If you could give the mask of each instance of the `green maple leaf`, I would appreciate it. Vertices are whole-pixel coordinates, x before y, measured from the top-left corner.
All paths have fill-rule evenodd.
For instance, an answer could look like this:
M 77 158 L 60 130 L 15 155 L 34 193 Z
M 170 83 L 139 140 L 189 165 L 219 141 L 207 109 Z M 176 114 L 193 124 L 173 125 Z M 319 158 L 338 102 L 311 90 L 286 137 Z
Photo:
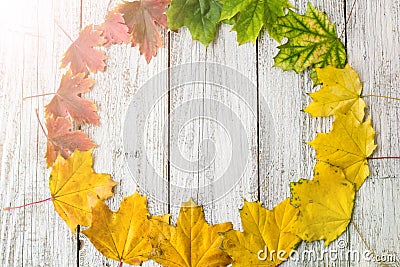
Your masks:
M 293 70 L 298 73 L 311 66 L 322 68 L 331 65 L 337 68 L 344 68 L 346 61 L 346 52 L 344 46 L 336 34 L 336 25 L 331 23 L 325 13 L 318 10 L 309 3 L 305 15 L 300 15 L 290 10 L 285 17 L 278 18 L 273 28 L 274 33 L 278 36 L 281 41 L 284 37 L 288 38 L 288 42 L 278 47 L 280 50 L 275 59 L 275 66 L 282 68 L 284 70 Z
M 172 0 L 170 6 L 167 11 L 168 25 L 171 30 L 177 30 L 185 25 L 190 31 L 193 39 L 199 41 L 205 45 L 207 45 L 214 40 L 219 22 L 221 11 L 221 5 L 219 1 L 215 0 Z
M 278 18 L 285 15 L 284 11 L 286 8 L 290 8 L 293 6 L 286 0 L 222 0 L 223 5 L 221 17 L 221 21 L 234 19 L 234 27 L 231 29 L 237 32 L 237 39 L 240 45 L 247 42 L 255 42 L 263 26 L 267 28 L 273 38 L 278 37 L 273 31 L 272 26 Z

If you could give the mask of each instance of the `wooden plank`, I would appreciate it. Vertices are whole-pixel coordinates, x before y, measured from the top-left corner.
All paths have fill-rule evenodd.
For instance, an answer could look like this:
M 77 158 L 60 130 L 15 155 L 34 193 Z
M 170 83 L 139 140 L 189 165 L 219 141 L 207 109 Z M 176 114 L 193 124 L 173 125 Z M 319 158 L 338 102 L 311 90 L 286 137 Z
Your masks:
M 43 156 L 45 152 L 45 138 L 39 127 L 35 114 L 36 108 L 42 117 L 44 104 L 48 102 L 49 98 L 36 98 L 22 102 L 22 97 L 55 91 L 60 77 L 57 60 L 70 42 L 55 25 L 52 19 L 57 18 L 66 31 L 71 31 L 79 26 L 75 23 L 63 23 L 73 18 L 80 18 L 79 1 L 72 1 L 61 3 L 57 1 L 24 1 L 16 6 L 24 5 L 23 9 L 8 9 L 9 15 L 14 15 L 12 22 L 16 23 L 5 32 L 6 37 L 2 39 L 3 52 L 2 59 L 6 67 L 2 82 L 4 95 L 2 109 L 2 129 L 4 126 L 4 147 L 0 182 L 2 186 L 0 207 L 18 205 L 47 198 L 50 194 L 48 188 L 48 172 Z M 1 248 L 0 265 L 5 266 L 38 266 L 43 264 L 58 266 L 73 266 L 76 262 L 75 240 L 74 236 L 55 212 L 51 203 L 46 203 L 8 212 L 1 212 Z
M 265 206 L 271 209 L 290 195 L 289 184 L 302 178 L 312 178 L 315 161 L 315 151 L 305 143 L 315 138 L 316 132 L 326 131 L 330 129 L 330 120 L 316 119 L 301 111 L 310 101 L 307 93 L 313 91 L 312 84 L 307 73 L 297 74 L 293 71 L 285 72 L 278 68 L 273 67 L 273 58 L 278 52 L 277 43 L 265 34 L 259 39 L 258 60 L 260 96 L 265 98 L 267 106 L 260 105 L 260 155 L 261 199 Z M 345 266 L 342 261 L 330 261 L 326 258 L 322 261 L 302 261 L 302 255 L 308 251 L 321 252 L 324 248 L 323 242 L 316 242 L 309 244 L 303 243 L 298 250 L 300 261 L 289 260 L 285 266 L 318 266 L 322 264 L 326 266 Z M 337 23 L 338 35 L 342 31 L 344 24 L 344 1 L 311 1 L 317 8 L 326 12 L 331 22 Z M 296 11 L 301 14 L 305 12 L 308 1 L 295 1 Z M 343 239 L 347 239 L 346 233 L 330 246 L 331 249 L 337 249 L 337 243 Z M 275 132 L 275 140 L 271 136 L 271 126 Z
M 130 146 L 125 151 L 123 139 L 125 120 L 131 101 L 137 101 L 144 84 L 155 75 L 167 69 L 168 65 L 168 34 L 163 31 L 164 48 L 158 50 L 158 55 L 147 64 L 144 57 L 140 55 L 138 47 L 131 48 L 130 45 L 113 46 L 107 50 L 107 68 L 106 72 L 93 75 L 96 84 L 91 92 L 84 96 L 91 99 L 98 105 L 101 127 L 84 126 L 83 130 L 99 145 L 94 151 L 96 171 L 110 173 L 115 181 L 119 182 L 115 190 L 115 196 L 107 202 L 112 210 L 117 210 L 122 199 L 130 195 L 139 187 L 140 192 L 148 196 L 149 207 L 152 214 L 163 214 L 168 213 L 168 204 L 158 200 L 168 197 L 168 185 L 164 183 L 157 184 L 151 193 L 146 192 L 146 181 L 158 175 L 157 170 L 161 173 L 162 178 L 167 182 L 167 164 L 168 156 L 165 152 L 165 144 L 157 138 L 159 133 L 166 129 L 164 123 L 167 117 L 168 98 L 163 100 L 158 103 L 155 117 L 147 120 L 147 114 L 127 114 L 131 117 L 128 123 L 133 125 L 132 129 L 137 131 L 136 134 L 132 133 L 133 142 L 129 142 Z M 107 259 L 98 252 L 84 235 L 80 235 L 84 245 L 80 251 L 80 266 L 114 266 L 117 262 Z M 83 26 L 90 24 L 100 24 L 107 13 L 108 0 L 83 1 Z M 167 92 L 167 83 L 159 80 L 145 96 L 151 99 L 158 93 Z M 146 99 L 140 99 L 147 102 L 135 102 L 136 106 L 143 107 L 149 104 L 155 104 Z M 163 72 L 162 77 L 166 80 L 167 72 Z M 145 263 L 144 266 L 155 266 L 151 263 Z M 148 129 L 147 136 L 144 136 L 144 129 Z M 129 168 L 126 160 L 127 156 L 129 161 Z
M 6 89 L 5 85 L 6 75 L 6 68 L 7 68 L 5 60 L 6 56 L 6 47 L 7 47 L 5 42 L 0 42 L 0 96 L 0 101 L 1 105 L 0 110 L 0 170 L 1 170 L 3 159 L 2 161 L 3 151 L 3 146 L 5 138 L 6 132 L 6 128 L 4 127 L 5 113 L 5 105 Z M 7 28 L 2 31 L 7 32 Z
M 364 84 L 363 95 L 372 94 L 399 97 L 400 80 L 398 74 L 400 67 L 400 54 L 398 50 L 400 43 L 400 32 L 398 25 L 400 14 L 400 5 L 398 1 L 381 2 L 369 1 L 357 1 L 347 29 L 347 44 L 350 64 L 359 72 L 361 80 Z M 400 225 L 395 221 L 398 220 L 398 209 L 400 186 L 399 179 L 400 169 L 398 160 L 392 159 L 388 160 L 375 160 L 369 161 L 371 174 L 358 193 L 358 197 L 354 214 L 354 220 L 369 247 L 379 256 L 397 255 L 397 265 L 391 262 L 389 266 L 399 266 L 400 247 L 399 242 Z M 374 156 L 400 156 L 399 140 L 400 136 L 400 113 L 398 101 L 370 97 L 366 98 L 376 135 L 377 149 Z M 363 252 L 367 250 L 360 237 L 352 226 L 350 232 L 351 236 L 350 243 L 351 249 Z M 352 264 L 352 266 L 377 266 L 377 263 L 361 259 L 359 263 Z M 351 9 L 352 1 L 347 1 L 347 10 Z
M 253 200 L 257 198 L 258 178 L 257 143 L 257 107 L 256 68 L 255 60 L 256 54 L 255 45 L 249 44 L 238 46 L 236 40 L 236 34 L 230 31 L 231 26 L 224 25 L 218 32 L 218 39 L 210 45 L 207 49 L 196 41 L 192 41 L 188 29 L 182 29 L 176 34 L 171 32 L 171 66 L 178 66 L 185 63 L 203 62 L 201 66 L 191 65 L 181 71 L 171 69 L 171 137 L 171 191 L 173 219 L 176 219 L 180 203 L 192 197 L 200 204 L 204 205 L 206 219 L 211 223 L 219 223 L 225 221 L 232 221 L 236 229 L 240 227 L 240 219 L 238 210 L 243 204 L 243 198 Z M 243 81 L 235 77 L 236 70 L 249 80 L 254 86 L 248 85 L 240 91 L 236 88 L 223 88 L 219 85 L 231 80 L 237 80 L 239 84 Z M 202 82 L 190 83 L 181 86 L 183 82 L 191 79 Z M 235 141 L 238 136 L 242 136 L 242 144 Z M 174 191 L 175 185 L 179 185 L 182 189 Z M 206 63 L 218 63 L 224 66 L 210 65 Z M 231 174 L 230 181 L 226 180 L 226 174 Z M 244 95 L 244 89 L 248 89 L 247 94 Z M 239 94 L 239 98 L 233 94 Z
M 188 115 L 188 117 L 193 118 L 202 112 L 202 107 L 198 104 L 192 106 L 181 115 L 183 119 L 183 123 L 187 123 L 186 125 L 179 123 L 180 119 L 175 110 L 180 104 L 193 99 L 202 99 L 203 87 L 201 83 L 193 84 L 191 90 L 184 90 L 188 87 L 179 87 L 180 83 L 180 73 L 172 70 L 170 72 L 170 116 L 169 120 L 170 128 L 170 132 L 169 137 L 170 141 L 170 164 L 169 177 L 171 185 L 186 188 L 186 192 L 182 190 L 178 191 L 173 188 L 170 192 L 172 220 L 175 221 L 179 211 L 180 202 L 188 201 L 189 197 L 193 196 L 195 201 L 198 202 L 195 192 L 199 181 L 197 171 L 199 164 L 199 148 L 201 123 L 199 119 L 192 121 L 186 121 L 182 115 Z M 189 30 L 186 28 L 182 28 L 176 33 L 170 32 L 170 67 L 174 67 L 182 64 L 202 61 L 205 62 L 207 58 L 206 48 L 198 42 L 192 40 Z M 188 166 L 181 166 L 181 162 L 176 160 L 181 156 L 189 162 Z M 204 78 L 204 71 L 197 73 L 197 77 Z M 176 85 L 178 89 L 175 89 Z

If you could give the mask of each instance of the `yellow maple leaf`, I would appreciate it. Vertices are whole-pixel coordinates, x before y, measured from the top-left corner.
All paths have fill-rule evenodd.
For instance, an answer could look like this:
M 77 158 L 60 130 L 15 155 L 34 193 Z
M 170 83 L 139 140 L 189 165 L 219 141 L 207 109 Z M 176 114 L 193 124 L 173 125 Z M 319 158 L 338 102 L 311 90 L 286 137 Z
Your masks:
M 364 117 L 365 102 L 360 97 L 362 90 L 362 84 L 356 71 L 347 64 L 344 69 L 339 69 L 332 66 L 328 66 L 324 68 L 317 68 L 316 70 L 319 81 L 323 84 L 322 88 L 318 91 L 309 95 L 313 100 L 309 106 L 303 110 L 315 117 L 325 117 L 335 115 L 339 113 L 343 113 L 352 112 L 360 122 Z
M 375 133 L 369 117 L 365 122 L 361 122 L 351 113 L 348 114 L 337 115 L 333 123 L 331 132 L 327 133 L 318 133 L 317 137 L 309 143 L 316 151 L 316 159 L 329 163 L 342 169 L 347 179 L 355 184 L 357 191 L 369 175 L 369 170 L 367 158 L 372 154 L 376 147 L 374 140 Z
M 259 235 L 254 235 L 241 232 L 237 231 L 230 231 L 224 234 L 223 244 L 221 248 L 231 257 L 233 261 L 232 266 L 238 267 L 257 266 L 271 267 L 275 267 L 276 265 L 270 258 L 268 254 L 268 250 L 265 249 L 266 245 L 265 245 L 263 240 L 259 238 Z
M 297 215 L 298 211 L 295 207 L 290 204 L 290 199 L 287 198 L 272 210 L 268 210 L 262 207 L 259 202 L 250 203 L 245 201 L 244 206 L 240 211 L 244 232 L 236 231 L 229 231 L 222 236 L 224 236 L 222 249 L 232 257 L 234 266 L 274 266 L 278 265 L 285 259 L 289 257 L 291 251 L 295 249 L 301 240 L 294 234 L 290 232 Z
M 124 262 L 133 265 L 139 265 L 144 261 L 148 260 L 149 253 L 153 250 L 149 240 L 150 216 L 146 202 L 146 197 L 142 196 L 136 191 L 134 194 L 128 197 L 124 198 L 117 212 L 112 212 L 104 202 L 98 201 L 92 212 L 92 223 L 91 227 L 83 231 L 97 249 L 106 257 L 120 262 Z M 157 217 L 161 220 L 169 220 L 169 215 L 162 217 Z
M 94 172 L 92 168 L 93 163 L 92 154 L 92 150 L 81 152 L 77 150 L 66 160 L 60 155 L 58 155 L 50 175 L 49 186 L 54 207 L 57 212 L 60 216 L 67 224 L 74 233 L 78 224 L 88 226 L 91 224 L 91 209 L 98 199 L 107 199 L 113 195 L 112 189 L 117 183 L 112 181 L 109 174 L 99 174 Z
M 342 171 L 338 168 L 322 162 L 318 162 L 315 167 L 314 172 L 314 180 L 309 180 L 301 179 L 297 182 L 291 183 L 290 187 L 292 195 L 291 203 L 296 206 L 300 211 L 296 221 L 293 223 L 292 232 L 297 235 L 303 240 L 309 242 L 320 240 L 325 240 L 325 245 L 327 246 L 345 231 L 351 219 L 354 204 L 355 194 L 355 189 L 354 185 L 346 179 Z
M 173 226 L 158 220 L 153 220 L 151 226 L 151 232 L 150 236 L 153 249 L 150 258 L 164 266 L 182 267 L 207 266 L 225 266 L 231 263 L 231 260 L 227 254 L 219 248 L 223 239 L 218 233 L 225 232 L 233 228 L 231 223 L 224 223 L 211 226 L 206 223 L 202 206 L 197 206 L 191 198 L 189 201 L 182 204 L 176 226 Z

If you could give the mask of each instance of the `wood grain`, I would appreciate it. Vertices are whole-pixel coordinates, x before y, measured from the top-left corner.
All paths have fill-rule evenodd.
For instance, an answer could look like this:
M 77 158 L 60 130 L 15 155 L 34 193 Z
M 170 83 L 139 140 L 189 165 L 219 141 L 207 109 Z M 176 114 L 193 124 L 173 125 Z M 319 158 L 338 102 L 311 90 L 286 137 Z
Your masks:
M 255 199 L 257 195 L 258 172 L 257 153 L 257 114 L 252 115 L 249 111 L 245 112 L 244 106 L 248 104 L 250 109 L 257 111 L 257 91 L 255 86 L 249 88 L 248 97 L 252 101 L 230 100 L 229 92 L 217 86 L 224 79 L 213 75 L 222 75 L 212 71 L 213 66 L 205 64 L 204 71 L 201 75 L 193 73 L 194 78 L 198 75 L 206 78 L 209 84 L 202 83 L 183 87 L 179 90 L 173 90 L 171 96 L 171 111 L 178 108 L 182 103 L 193 100 L 192 108 L 188 110 L 190 114 L 180 113 L 171 118 L 171 139 L 185 144 L 186 151 L 181 152 L 189 157 L 189 161 L 196 162 L 198 166 L 192 165 L 190 170 L 180 171 L 171 168 L 171 183 L 178 183 L 182 181 L 189 183 L 194 182 L 195 187 L 189 192 L 199 204 L 205 204 L 206 219 L 211 222 L 232 221 L 237 228 L 240 224 L 237 208 L 241 205 L 242 198 Z M 180 64 L 196 62 L 215 63 L 222 64 L 226 68 L 233 68 L 248 77 L 249 81 L 256 84 L 256 53 L 255 46 L 250 44 L 239 46 L 235 44 L 235 33 L 229 31 L 230 27 L 224 26 L 218 31 L 218 40 L 210 45 L 207 50 L 201 43 L 191 41 L 190 32 L 186 28 L 176 34 L 172 34 L 171 43 L 171 67 Z M 220 169 L 224 169 L 229 161 L 229 153 L 241 144 L 226 144 L 226 150 L 218 151 L 218 142 L 221 142 L 223 126 L 236 118 L 241 109 L 244 110 L 240 119 L 243 124 L 247 143 L 246 150 L 239 151 L 246 156 L 247 168 L 240 178 L 242 170 L 237 170 L 235 177 L 229 178 L 241 180 L 232 188 L 228 185 L 217 188 L 216 181 L 222 178 Z M 179 86 L 179 74 L 171 73 L 171 86 Z M 240 133 L 239 129 L 231 130 L 235 132 L 228 132 L 226 141 L 234 139 L 232 135 Z M 201 187 L 207 184 L 212 184 L 211 189 L 206 191 L 195 189 L 196 185 Z M 190 118 L 199 118 L 180 129 L 182 119 L 189 122 Z M 183 197 L 182 201 L 188 201 L 189 194 L 177 197 Z M 221 192 L 227 192 L 226 197 L 218 198 Z M 226 112 L 224 117 L 219 117 L 219 112 Z M 211 122 L 210 118 L 215 119 L 220 125 Z M 174 207 L 173 214 L 177 213 L 179 207 Z M 249 64 L 241 64 L 245 61 L 252 62 Z M 215 158 L 212 162 L 208 162 L 211 158 Z M 226 111 L 221 110 L 226 105 Z M 211 105 L 211 101 L 216 101 Z
M 4 30 L 5 37 L 2 41 L 1 59 L 2 71 L 2 98 L 1 123 L 2 127 L 4 152 L 2 157 L 0 206 L 5 207 L 23 204 L 47 198 L 50 194 L 47 186 L 49 174 L 43 156 L 45 152 L 45 138 L 40 129 L 35 113 L 36 108 L 42 119 L 43 107 L 49 100 L 48 98 L 38 98 L 22 101 L 23 97 L 49 92 L 53 92 L 57 89 L 60 73 L 58 66 L 60 57 L 71 42 L 54 23 L 55 18 L 67 32 L 77 33 L 79 29 L 80 7 L 80 1 L 61 2 L 57 1 L 25 1 L 23 9 L 18 10 L 14 17 L 15 27 L 10 27 Z M 0 261 L 2 266 L 43 266 L 54 265 L 73 266 L 77 263 L 76 243 L 74 235 L 59 219 L 53 208 L 52 203 L 48 202 L 28 208 L 0 213 L 1 229 L 1 248 Z M 3 7 L 1 12 L 8 12 Z
M 107 72 L 92 76 L 97 82 L 93 90 L 84 96 L 98 104 L 102 127 L 82 127 L 100 145 L 95 151 L 95 171 L 110 173 L 118 183 L 115 196 L 107 202 L 113 210 L 117 209 L 121 200 L 137 189 L 149 195 L 149 208 L 154 215 L 172 212 L 174 222 L 180 208 L 174 204 L 188 200 L 189 196 L 204 207 L 207 221 L 211 223 L 231 221 L 236 229 L 242 229 L 238 211 L 244 199 L 259 200 L 270 209 L 289 195 L 289 182 L 312 177 L 315 153 L 306 143 L 314 138 L 316 132 L 329 130 L 332 121 L 312 118 L 301 111 L 310 101 L 307 93 L 314 90 L 306 73 L 299 75 L 273 68 L 273 57 L 277 54 L 276 43 L 264 33 L 255 44 L 236 45 L 236 32 L 230 32 L 231 26 L 224 25 L 218 31 L 218 37 L 208 48 L 191 39 L 189 31 L 184 28 L 176 32 L 163 32 L 164 46 L 148 65 L 137 49 L 125 45 L 108 48 Z M 16 27 L 4 29 L 5 37 L 0 40 L 0 137 L 1 173 L 0 207 L 7 207 L 43 199 L 49 196 L 47 185 L 49 171 L 44 167 L 45 137 L 41 131 L 34 113 L 36 108 L 42 118 L 43 107 L 51 98 L 45 97 L 22 101 L 22 97 L 56 91 L 62 73 L 58 68 L 61 56 L 71 42 L 53 21 L 55 21 L 75 39 L 83 25 L 101 23 L 107 11 L 109 0 L 31 1 L 23 0 L 25 7 L 18 15 Z M 346 28 L 345 22 L 354 1 L 314 0 L 313 4 L 326 12 L 331 20 L 337 23 L 339 32 L 345 31 L 342 37 L 347 46 L 350 64 L 359 72 L 364 85 L 364 93 L 399 97 L 400 77 L 400 32 L 397 25 L 400 20 L 400 1 L 358 1 Z M 51 202 L 24 209 L 0 213 L 1 229 L 0 241 L 0 266 L 116 266 L 116 262 L 104 258 L 83 235 L 79 235 L 80 244 L 54 211 Z M 398 160 L 371 161 L 371 176 L 358 193 L 354 217 L 354 222 L 371 249 L 379 256 L 392 255 L 400 256 L 398 210 L 400 188 Z M 368 110 L 377 133 L 378 150 L 375 155 L 400 155 L 400 125 L 399 102 L 368 97 Z M 154 115 L 147 118 L 147 114 L 137 114 L 129 122 L 147 129 L 146 138 L 138 138 L 133 143 L 134 148 L 128 151 L 124 149 L 123 132 L 128 106 L 142 88 L 157 73 L 162 73 L 163 80 L 157 84 L 154 92 L 146 94 L 150 100 L 143 105 L 153 105 L 155 94 L 166 93 L 157 104 Z M 227 90 L 215 85 L 221 75 L 207 69 L 206 63 L 217 63 L 238 71 L 253 83 L 244 99 L 238 99 Z M 231 159 L 230 150 L 245 154 L 246 170 L 235 170 L 241 177 L 235 186 L 211 186 L 205 192 L 201 186 L 217 182 Z M 211 83 L 199 82 L 179 87 L 182 78 L 176 70 L 167 71 L 168 67 L 203 61 L 204 71 L 193 73 L 193 77 L 205 77 Z M 345 244 L 345 249 L 363 252 L 367 249 L 353 225 L 350 229 L 328 248 L 334 250 Z M 325 259 L 320 261 L 299 262 L 289 261 L 282 266 L 380 266 L 375 262 Z M 234 120 L 239 117 L 247 138 L 247 143 L 231 143 L 240 127 L 225 132 L 221 126 Z M 319 253 L 325 249 L 322 242 L 301 245 L 299 253 L 309 250 Z M 157 183 L 151 192 L 144 192 L 147 179 L 157 175 L 166 182 Z M 297 0 L 293 2 L 299 12 L 304 12 L 307 1 Z M 182 160 L 181 156 L 190 162 L 185 168 L 179 169 Z M 171 185 L 181 185 L 185 189 L 178 192 Z M 194 103 L 183 111 L 179 109 L 189 102 Z M 143 266 L 159 266 L 149 260 Z M 217 108 L 210 105 L 210 99 L 221 106 Z M 220 190 L 228 192 L 223 198 L 219 197 Z M 131 159 L 132 167 L 128 167 L 126 158 Z M 214 115 L 216 120 L 210 120 L 209 115 Z M 230 112 L 222 113 L 224 106 Z
M 359 1 L 354 9 L 354 15 L 349 22 L 347 30 L 347 45 L 350 64 L 359 72 L 361 80 L 364 84 L 363 95 L 373 94 L 398 97 L 400 93 L 399 89 L 400 83 L 399 71 L 400 67 L 400 31 L 397 26 L 400 19 L 400 1 L 381 2 Z M 388 159 L 390 160 L 370 160 L 371 174 L 358 193 L 353 219 L 366 241 L 377 256 L 397 255 L 397 263 L 390 266 L 400 266 L 400 248 L 399 244 L 400 234 L 400 224 L 395 222 L 399 217 L 397 209 L 399 203 L 400 186 L 399 177 L 400 169 L 399 160 Z M 400 111 L 398 101 L 388 100 L 370 97 L 366 98 L 368 111 L 371 116 L 378 146 L 374 156 L 385 156 L 400 155 L 399 139 L 400 135 Z M 349 243 L 352 250 L 367 250 L 354 227 L 350 227 L 350 234 Z M 376 263 L 361 259 L 359 265 L 364 266 L 376 266 Z M 347 9 L 350 10 L 350 2 Z M 358 266 L 354 264 L 350 266 Z

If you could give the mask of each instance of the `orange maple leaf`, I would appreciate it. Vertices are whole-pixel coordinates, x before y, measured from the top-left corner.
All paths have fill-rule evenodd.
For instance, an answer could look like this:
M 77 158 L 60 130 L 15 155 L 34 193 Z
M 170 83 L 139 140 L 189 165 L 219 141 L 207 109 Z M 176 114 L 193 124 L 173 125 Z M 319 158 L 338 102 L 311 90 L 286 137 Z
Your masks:
M 91 71 L 91 72 L 95 73 L 98 71 L 104 71 L 105 67 L 104 61 L 106 57 L 103 51 L 98 50 L 94 49 L 94 47 L 103 45 L 106 41 L 102 36 L 102 31 L 93 31 L 93 26 L 89 25 L 82 30 L 79 36 L 71 45 L 65 53 L 62 61 L 61 68 L 67 67 L 69 63 L 71 69 L 74 74 Z
M 108 41 L 102 46 L 108 47 L 112 44 L 116 44 L 129 43 L 130 39 L 129 29 L 125 24 L 124 18 L 123 18 L 122 14 L 113 12 L 112 11 L 107 14 L 106 19 L 101 25 L 95 26 L 95 29 L 102 32 L 101 36 L 105 38 Z
M 88 137 L 86 134 L 80 131 L 71 131 L 72 127 L 71 121 L 66 118 L 60 117 L 56 119 L 52 118 L 47 119 L 46 123 L 47 131 L 48 131 L 47 138 L 47 150 L 46 154 L 47 164 L 48 167 L 52 166 L 57 157 L 58 153 L 59 153 L 66 159 L 77 149 L 81 151 L 87 151 L 92 148 L 96 146 Z
M 99 119 L 96 106 L 93 102 L 83 99 L 78 95 L 82 93 L 88 92 L 94 84 L 94 80 L 87 78 L 85 73 L 80 73 L 75 75 L 69 70 L 63 77 L 59 88 L 56 94 L 51 101 L 45 108 L 46 117 L 65 117 L 69 114 L 76 122 L 80 123 L 84 122 L 96 125 L 99 125 Z
M 150 62 L 151 58 L 157 54 L 157 48 L 162 47 L 162 41 L 161 34 L 156 24 L 164 28 L 167 28 L 166 6 L 170 4 L 170 0 L 141 0 L 143 1 L 126 2 L 126 1 L 117 7 L 118 12 L 122 13 L 131 35 L 132 46 L 140 45 L 140 53 L 144 55 L 147 61 Z

